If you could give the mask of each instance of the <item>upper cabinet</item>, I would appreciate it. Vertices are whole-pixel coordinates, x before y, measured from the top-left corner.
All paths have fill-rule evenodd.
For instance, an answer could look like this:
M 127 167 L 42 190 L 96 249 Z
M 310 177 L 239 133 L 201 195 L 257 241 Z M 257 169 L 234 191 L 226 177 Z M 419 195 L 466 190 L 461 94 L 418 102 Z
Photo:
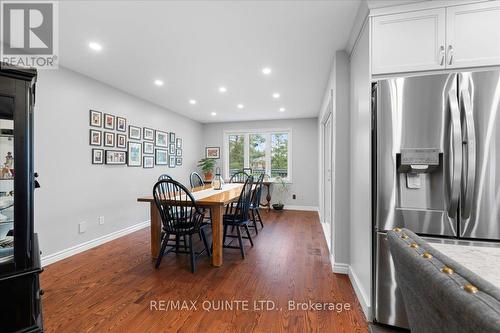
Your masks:
M 378 74 L 440 69 L 444 67 L 445 59 L 445 21 L 446 13 L 444 8 L 435 9 L 374 17 L 372 21 L 372 74 Z
M 489 2 L 451 7 L 447 8 L 446 26 L 447 42 L 447 68 L 457 68 L 483 66 L 500 65 L 500 1 Z
M 403 13 L 376 16 L 372 18 L 372 47 L 371 62 L 373 75 L 471 67 L 500 65 L 500 1 L 489 1 L 477 3 L 424 10 L 411 11 Z

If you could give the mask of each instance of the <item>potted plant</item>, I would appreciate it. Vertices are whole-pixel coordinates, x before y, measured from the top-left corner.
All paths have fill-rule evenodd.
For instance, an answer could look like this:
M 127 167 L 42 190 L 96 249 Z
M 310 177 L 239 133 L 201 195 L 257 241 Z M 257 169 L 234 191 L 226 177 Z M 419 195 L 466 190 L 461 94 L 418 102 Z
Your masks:
M 198 167 L 201 167 L 202 170 L 206 181 L 211 181 L 213 176 L 213 171 L 215 164 L 215 160 L 210 158 L 204 158 L 198 161 Z
M 285 195 L 288 191 L 288 185 L 285 180 L 281 177 L 279 177 L 279 176 L 275 178 L 274 183 L 275 188 L 277 192 L 277 202 L 272 205 L 275 210 L 279 211 L 283 210 L 284 206 L 283 200 L 284 200 Z

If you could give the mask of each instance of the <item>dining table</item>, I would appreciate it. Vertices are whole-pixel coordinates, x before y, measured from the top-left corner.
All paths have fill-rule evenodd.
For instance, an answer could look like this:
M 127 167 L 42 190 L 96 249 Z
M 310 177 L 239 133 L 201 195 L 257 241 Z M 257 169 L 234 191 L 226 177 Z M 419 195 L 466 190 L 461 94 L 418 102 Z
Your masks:
M 216 267 L 222 266 L 223 262 L 223 216 L 225 206 L 238 200 L 244 184 L 240 183 L 231 183 L 229 184 L 224 184 L 222 189 L 218 190 L 213 189 L 211 185 L 207 184 L 202 186 L 193 188 L 191 192 L 198 207 L 205 208 L 210 210 L 212 233 L 212 265 Z M 150 204 L 151 244 L 151 254 L 152 260 L 156 260 L 161 246 L 161 240 L 162 224 L 160 215 L 155 202 L 154 197 L 151 195 L 137 198 L 137 202 L 145 202 Z

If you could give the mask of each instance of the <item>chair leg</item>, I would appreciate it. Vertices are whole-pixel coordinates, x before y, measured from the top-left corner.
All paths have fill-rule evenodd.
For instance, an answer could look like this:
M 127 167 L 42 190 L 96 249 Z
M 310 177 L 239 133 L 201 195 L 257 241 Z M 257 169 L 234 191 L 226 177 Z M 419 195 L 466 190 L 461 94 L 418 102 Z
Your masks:
M 262 228 L 264 227 L 263 221 L 260 214 L 260 209 L 255 210 L 257 211 L 258 218 Z
M 248 238 L 250 242 L 252 247 L 254 246 L 252 238 L 251 238 L 248 225 L 243 226 L 245 227 L 246 233 Z
M 193 246 L 192 235 L 189 235 L 189 248 L 190 254 L 191 268 L 191 272 L 194 273 L 195 273 L 196 268 L 194 248 Z
M 200 236 L 204 244 L 205 249 L 207 253 L 208 257 L 212 257 L 211 256 L 210 248 L 209 248 L 205 233 L 203 228 L 201 229 L 200 230 Z
M 251 212 L 253 224 L 254 230 L 255 228 L 256 235 L 258 235 L 257 221 L 256 218 L 255 212 L 252 208 Z
M 241 255 L 244 260 L 245 258 L 245 254 L 242 239 L 241 235 L 240 226 L 237 226 L 237 233 L 240 249 Z
M 155 268 L 159 268 L 159 266 L 161 262 L 163 256 L 169 239 L 169 234 L 165 234 L 164 238 L 163 239 L 160 251 L 159 251 L 157 259 L 155 264 Z
M 223 246 L 227 243 L 225 243 L 226 241 L 226 237 L 228 229 L 228 225 L 224 225 L 223 240 Z
M 175 243 L 176 255 L 179 251 L 179 244 L 180 240 L 179 239 L 179 235 L 175 235 Z

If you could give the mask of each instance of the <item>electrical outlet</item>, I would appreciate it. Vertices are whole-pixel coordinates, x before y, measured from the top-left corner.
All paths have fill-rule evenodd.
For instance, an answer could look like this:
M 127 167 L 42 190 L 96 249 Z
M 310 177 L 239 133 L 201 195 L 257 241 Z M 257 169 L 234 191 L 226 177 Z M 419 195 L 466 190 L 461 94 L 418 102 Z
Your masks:
M 79 233 L 85 233 L 87 229 L 87 222 L 85 221 L 83 221 L 79 223 Z
M 99 216 L 98 219 L 98 223 L 99 225 L 103 225 L 104 223 L 104 216 Z
M 292 196 L 292 200 L 293 198 L 295 200 L 296 198 L 296 194 L 293 194 Z

